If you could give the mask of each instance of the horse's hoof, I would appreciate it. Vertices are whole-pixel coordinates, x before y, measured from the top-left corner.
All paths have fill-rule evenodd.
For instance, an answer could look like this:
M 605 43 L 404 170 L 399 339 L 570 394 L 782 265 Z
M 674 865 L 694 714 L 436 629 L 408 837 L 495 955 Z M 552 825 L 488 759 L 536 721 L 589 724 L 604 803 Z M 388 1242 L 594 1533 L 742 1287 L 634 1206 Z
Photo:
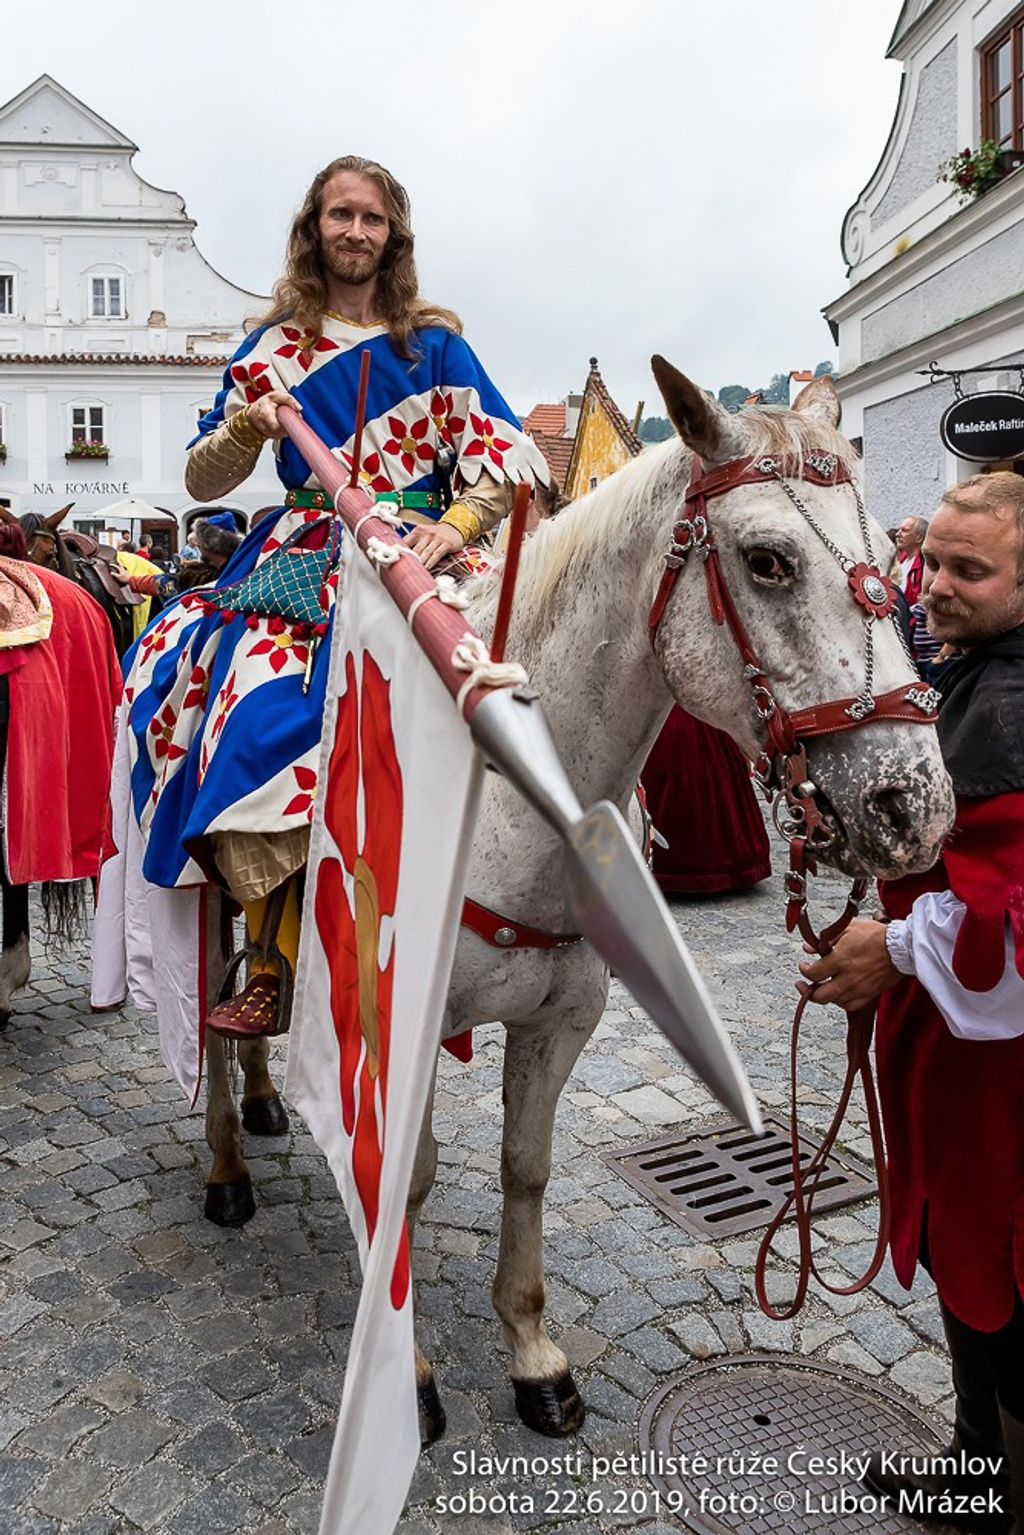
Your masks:
M 421 1448 L 427 1447 L 441 1438 L 445 1431 L 447 1421 L 434 1378 L 432 1374 L 423 1384 L 417 1386 L 417 1394 Z
M 258 1136 L 280 1136 L 288 1133 L 290 1126 L 289 1117 L 278 1094 L 275 1094 L 268 1098 L 243 1099 L 241 1106 L 242 1125 L 247 1132 Z
M 552 1380 L 512 1380 L 517 1413 L 526 1426 L 541 1434 L 551 1437 L 563 1437 L 575 1433 L 581 1426 L 585 1417 L 585 1408 L 570 1371 Z
M 207 1185 L 204 1212 L 207 1219 L 216 1224 L 226 1227 L 242 1226 L 255 1215 L 256 1207 L 250 1175 L 246 1173 L 239 1179 L 228 1183 Z

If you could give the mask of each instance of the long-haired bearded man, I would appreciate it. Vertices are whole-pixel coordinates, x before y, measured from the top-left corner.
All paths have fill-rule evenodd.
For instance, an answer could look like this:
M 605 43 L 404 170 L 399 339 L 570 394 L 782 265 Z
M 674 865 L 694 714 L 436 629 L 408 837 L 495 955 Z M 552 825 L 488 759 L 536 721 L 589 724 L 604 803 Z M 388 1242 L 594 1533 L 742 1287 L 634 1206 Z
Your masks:
M 429 568 L 493 529 L 509 508 L 516 484 L 525 480 L 543 492 L 550 482 L 547 465 L 461 335 L 458 316 L 419 297 L 408 195 L 388 171 L 371 161 L 345 156 L 317 174 L 291 227 L 285 274 L 274 289 L 272 304 L 229 363 L 220 392 L 191 445 L 184 483 L 196 502 L 219 502 L 249 477 L 269 440 L 284 489 L 280 511 L 260 519 L 216 581 L 221 590 L 242 580 L 301 528 L 322 540 L 329 501 L 277 419 L 278 406 L 290 404 L 339 458 L 351 466 L 361 353 L 370 352 L 369 393 L 357 475 L 369 495 L 398 504 L 410 527 L 405 540 Z M 278 617 L 218 610 L 214 594 L 207 608 L 177 605 L 143 638 L 132 659 L 128 739 L 133 799 L 145 845 L 143 872 L 148 883 L 170 888 L 210 879 L 226 887 L 245 908 L 250 937 L 267 936 L 271 910 L 278 949 L 293 966 L 299 926 L 294 878 L 305 862 L 324 704 L 329 645 L 319 644 L 308 676 L 309 637 Z M 242 995 L 215 1011 L 209 1026 L 238 1038 L 278 1027 L 279 963 L 272 961 L 255 973 Z

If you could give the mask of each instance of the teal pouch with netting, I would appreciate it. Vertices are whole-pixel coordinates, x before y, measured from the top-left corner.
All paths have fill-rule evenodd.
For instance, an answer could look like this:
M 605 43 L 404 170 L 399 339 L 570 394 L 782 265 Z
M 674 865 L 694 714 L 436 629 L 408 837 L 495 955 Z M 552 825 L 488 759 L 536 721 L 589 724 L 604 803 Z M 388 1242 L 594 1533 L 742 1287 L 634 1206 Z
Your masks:
M 326 621 L 329 606 L 328 583 L 339 565 L 341 546 L 341 524 L 338 518 L 330 516 L 300 527 L 246 576 L 227 587 L 204 589 L 201 594 L 203 608 L 225 614 L 279 618 L 290 624 L 318 625 Z M 318 527 L 329 527 L 330 535 L 322 546 L 311 549 L 303 543 Z

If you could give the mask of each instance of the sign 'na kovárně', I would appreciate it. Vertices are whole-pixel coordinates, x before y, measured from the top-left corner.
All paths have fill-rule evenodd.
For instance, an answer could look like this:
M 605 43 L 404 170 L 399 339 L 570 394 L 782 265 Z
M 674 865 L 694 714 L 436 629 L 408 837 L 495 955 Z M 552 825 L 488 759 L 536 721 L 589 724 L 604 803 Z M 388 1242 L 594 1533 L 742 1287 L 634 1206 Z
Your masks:
M 992 391 L 968 395 L 957 399 L 945 410 L 940 423 L 940 436 L 947 449 L 959 458 L 979 463 L 998 463 L 1024 456 L 1024 395 L 1008 391 Z

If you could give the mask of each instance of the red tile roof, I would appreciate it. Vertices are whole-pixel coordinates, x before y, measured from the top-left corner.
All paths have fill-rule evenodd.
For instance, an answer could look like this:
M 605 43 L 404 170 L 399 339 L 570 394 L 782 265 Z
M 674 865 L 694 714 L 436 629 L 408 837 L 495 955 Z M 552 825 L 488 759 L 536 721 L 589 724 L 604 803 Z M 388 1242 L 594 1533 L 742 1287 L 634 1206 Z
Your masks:
M 566 428 L 566 406 L 563 402 L 556 404 L 537 404 L 523 422 L 523 429 L 530 435 L 542 434 L 546 437 L 557 438 L 565 436 Z
M 574 443 L 574 438 L 563 436 L 550 436 L 535 429 L 531 435 L 547 462 L 560 489 L 564 490 Z

